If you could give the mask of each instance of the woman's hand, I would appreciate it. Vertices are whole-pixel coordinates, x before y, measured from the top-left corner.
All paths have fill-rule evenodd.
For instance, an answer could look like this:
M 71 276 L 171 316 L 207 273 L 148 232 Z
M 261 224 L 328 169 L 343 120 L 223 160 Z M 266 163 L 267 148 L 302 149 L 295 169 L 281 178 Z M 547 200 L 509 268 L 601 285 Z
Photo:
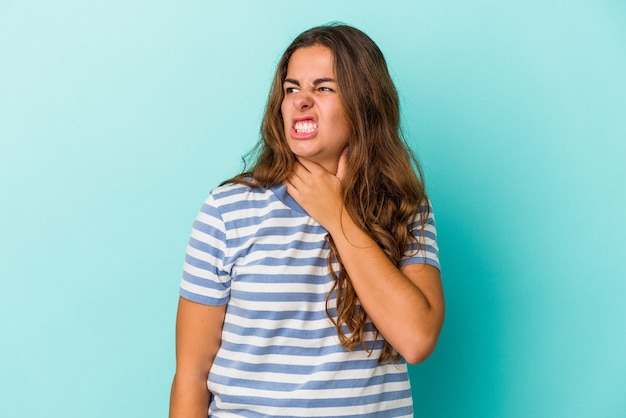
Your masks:
M 339 159 L 337 173 L 333 174 L 328 171 L 318 164 L 303 158 L 298 158 L 291 174 L 284 182 L 290 195 L 310 216 L 331 233 L 341 230 L 342 215 L 347 216 L 341 194 L 341 179 L 345 170 L 348 148 L 345 148 Z

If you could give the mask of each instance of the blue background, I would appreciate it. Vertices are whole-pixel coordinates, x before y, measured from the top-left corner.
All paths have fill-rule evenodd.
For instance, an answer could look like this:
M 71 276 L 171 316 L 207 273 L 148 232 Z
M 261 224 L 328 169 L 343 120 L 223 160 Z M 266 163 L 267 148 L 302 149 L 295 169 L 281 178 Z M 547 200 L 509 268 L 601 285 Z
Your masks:
M 174 324 L 179 278 L 191 222 L 209 190 L 241 169 L 241 157 L 254 145 L 274 66 L 293 36 L 312 26 L 337 19 L 364 29 L 383 49 L 401 96 L 405 130 L 421 159 L 437 217 L 448 312 L 438 348 L 428 361 L 411 369 L 416 410 L 428 417 L 626 417 L 626 265 L 625 260 L 626 106 L 626 2 L 614 0 L 526 1 L 318 1 L 313 3 L 278 1 L 30 1 L 0 0 L 0 356 L 0 417 L 166 417 L 170 384 L 174 369 Z

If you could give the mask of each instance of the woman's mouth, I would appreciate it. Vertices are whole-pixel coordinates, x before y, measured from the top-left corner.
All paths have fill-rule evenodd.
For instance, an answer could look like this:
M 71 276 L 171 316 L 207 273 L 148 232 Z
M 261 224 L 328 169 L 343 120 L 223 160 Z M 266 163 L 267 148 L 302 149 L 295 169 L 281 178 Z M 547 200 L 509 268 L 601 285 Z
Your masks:
M 308 134 L 313 132 L 318 129 L 317 128 L 317 124 L 315 121 L 311 120 L 305 120 L 301 121 L 298 121 L 294 123 L 293 127 L 297 134 Z

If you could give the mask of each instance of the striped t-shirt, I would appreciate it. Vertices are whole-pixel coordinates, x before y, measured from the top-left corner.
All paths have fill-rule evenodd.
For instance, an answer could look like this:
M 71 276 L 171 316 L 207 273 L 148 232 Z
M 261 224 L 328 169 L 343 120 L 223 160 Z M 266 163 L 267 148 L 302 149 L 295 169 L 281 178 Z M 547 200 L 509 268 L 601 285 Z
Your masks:
M 372 323 L 367 324 L 367 346 L 375 348 L 371 354 L 360 346 L 349 352 L 340 343 L 334 326 L 327 316 L 325 299 L 333 283 L 327 264 L 329 248 L 324 238 L 328 232 L 314 220 L 288 195 L 285 186 L 279 185 L 268 188 L 253 188 L 237 184 L 229 184 L 215 189 L 205 202 L 194 223 L 187 251 L 180 291 L 181 296 L 192 301 L 215 306 L 227 304 L 221 345 L 208 376 L 208 387 L 212 395 L 208 416 L 223 417 L 243 416 L 248 417 L 412 417 L 413 411 L 406 362 L 378 364 L 383 344 L 380 336 L 376 341 Z M 409 249 L 401 264 L 426 263 L 439 267 L 434 219 L 431 212 L 419 252 Z M 329 304 L 331 314 L 336 315 L 336 300 L 332 297 Z M 419 237 L 421 226 L 416 221 L 411 227 Z

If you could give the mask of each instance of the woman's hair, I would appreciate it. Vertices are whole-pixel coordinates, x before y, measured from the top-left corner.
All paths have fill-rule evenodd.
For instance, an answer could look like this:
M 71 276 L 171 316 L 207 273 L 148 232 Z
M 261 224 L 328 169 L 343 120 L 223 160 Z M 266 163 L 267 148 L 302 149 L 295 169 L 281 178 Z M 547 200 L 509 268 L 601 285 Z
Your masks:
M 410 230 L 410 225 L 418 213 L 423 228 L 427 215 L 428 202 L 423 182 L 423 175 L 417 160 L 404 140 L 400 131 L 399 99 L 382 53 L 375 43 L 362 31 L 346 25 L 326 25 L 313 28 L 300 34 L 285 51 L 278 65 L 271 88 L 261 128 L 261 138 L 256 148 L 256 160 L 251 168 L 228 181 L 266 187 L 283 182 L 291 172 L 295 157 L 287 144 L 281 110 L 281 104 L 284 97 L 283 86 L 290 58 L 296 49 L 321 45 L 332 51 L 338 93 L 351 129 L 345 174 L 341 181 L 343 198 L 347 210 L 356 223 L 374 239 L 393 263 L 398 267 L 408 245 L 419 244 Z M 326 310 L 337 331 L 342 345 L 350 350 L 360 343 L 366 349 L 364 334 L 367 314 L 361 306 L 331 236 L 327 235 L 326 239 L 330 247 L 328 265 L 335 282 L 326 300 Z M 398 354 L 386 340 L 380 361 L 397 360 Z M 329 300 L 336 290 L 337 318 L 330 313 Z M 333 268 L 333 262 L 339 262 L 339 272 Z

